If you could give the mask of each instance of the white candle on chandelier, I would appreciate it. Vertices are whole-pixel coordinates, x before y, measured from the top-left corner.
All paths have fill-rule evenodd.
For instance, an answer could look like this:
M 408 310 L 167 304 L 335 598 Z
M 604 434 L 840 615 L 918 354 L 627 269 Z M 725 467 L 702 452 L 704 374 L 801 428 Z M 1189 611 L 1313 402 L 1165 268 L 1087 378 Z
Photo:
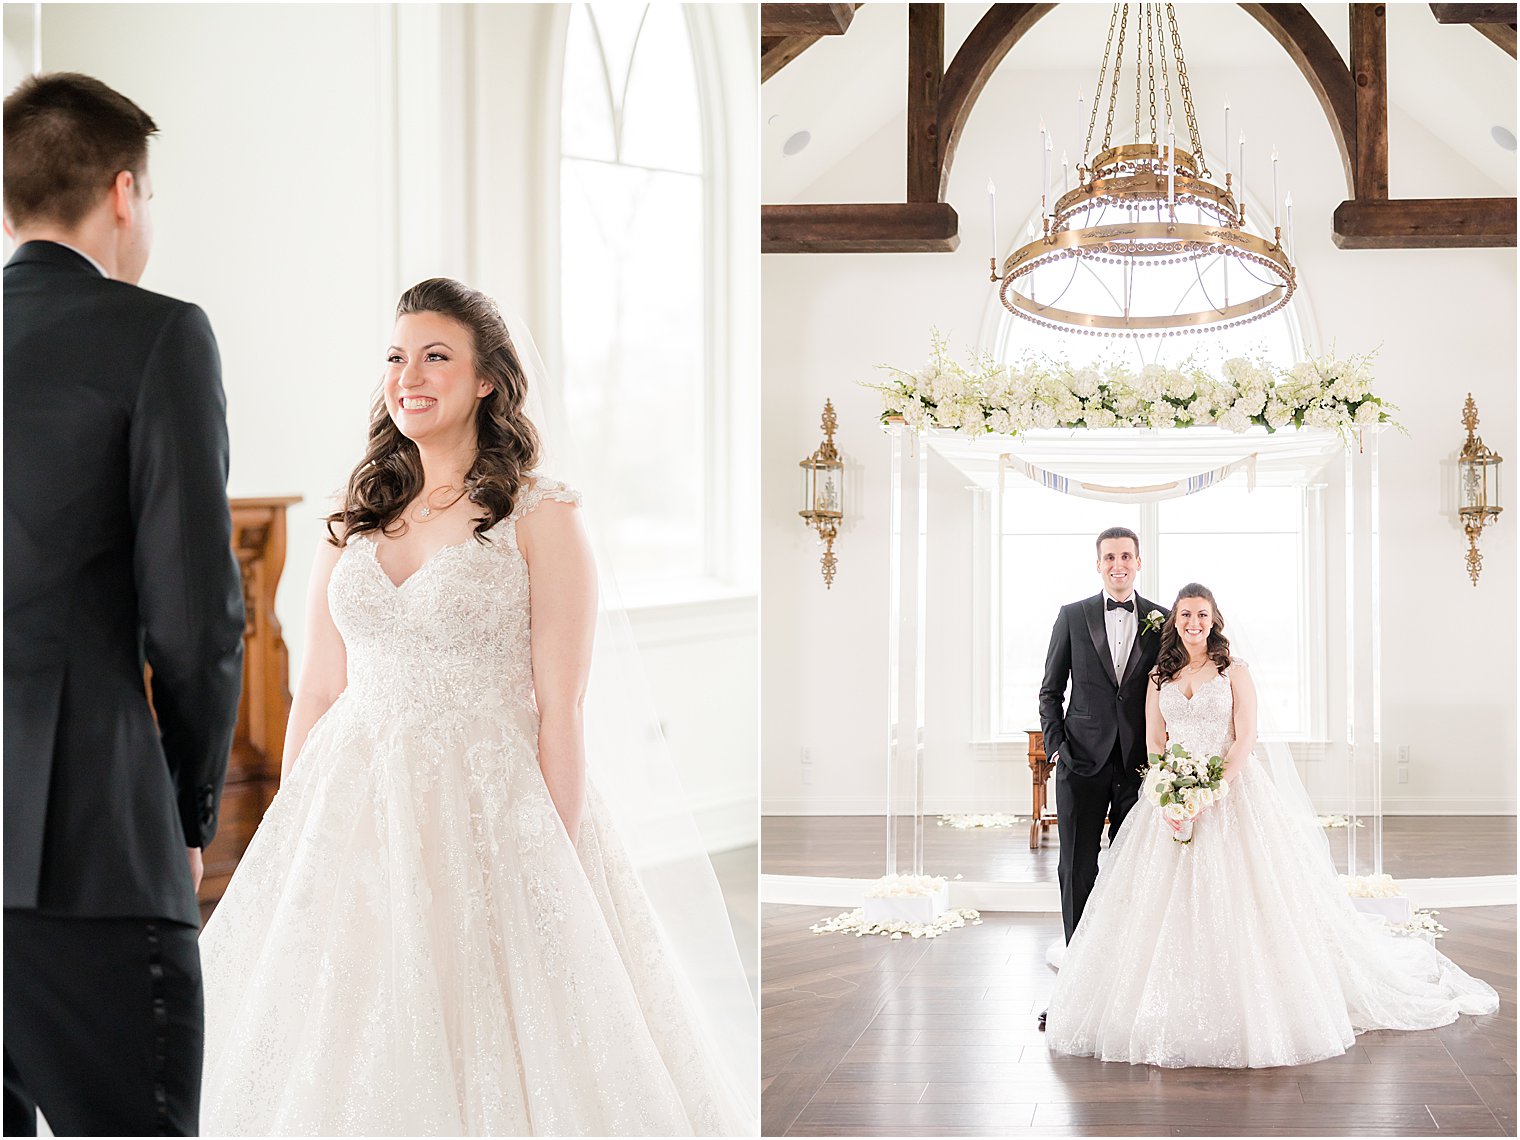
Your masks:
M 1286 197 L 1286 208 L 1288 235 L 1288 253 L 1290 261 L 1294 261 L 1295 253 L 1293 214 L 1293 202 L 1290 190 Z
M 1053 143 L 1048 133 L 1046 137 L 1045 162 L 1045 170 L 1046 186 L 1048 187 L 1050 183 L 1049 174 L 1049 168 L 1051 157 L 1053 150 Z M 1052 202 L 1050 209 L 1047 211 L 1053 218 L 1054 212 L 1054 206 Z
M 1084 107 L 1085 109 L 1085 101 L 1083 93 L 1080 89 L 1077 93 L 1077 112 L 1078 116 L 1076 126 L 1076 137 L 1083 137 L 1085 122 Z M 1078 158 L 1086 158 L 1086 149 L 1084 145 L 1084 152 Z
M 1277 149 L 1274 144 L 1271 153 L 1272 177 L 1272 194 L 1274 210 L 1274 228 L 1280 228 L 1280 211 L 1278 195 L 1278 164 L 1279 158 Z
M 1168 204 L 1171 220 L 1175 221 L 1175 173 L 1176 167 L 1175 134 L 1172 120 L 1168 116 L 1167 123 L 1168 151 Z
M 995 202 L 995 184 L 990 177 L 987 186 L 989 198 L 989 213 L 992 247 L 992 259 L 995 266 L 998 256 L 999 250 L 997 238 L 997 228 Z
M 1070 189 L 1069 176 L 1069 165 L 1067 152 L 1063 150 L 1061 163 L 1063 174 L 1063 194 Z
M 1230 103 L 1227 96 L 1224 105 L 1224 151 L 1225 173 L 1228 178 L 1230 172 L 1230 168 L 1228 152 L 1229 117 L 1230 109 Z
M 1049 182 L 1048 166 L 1049 160 L 1048 131 L 1042 118 L 1039 127 L 1041 139 L 1042 174 L 1041 197 L 1041 215 L 1044 216 Z
M 1245 181 L 1245 163 L 1244 159 L 1246 140 L 1243 131 L 1239 137 L 1239 161 L 1238 184 L 1236 188 L 1235 195 L 1239 213 L 1243 216 L 1244 211 Z

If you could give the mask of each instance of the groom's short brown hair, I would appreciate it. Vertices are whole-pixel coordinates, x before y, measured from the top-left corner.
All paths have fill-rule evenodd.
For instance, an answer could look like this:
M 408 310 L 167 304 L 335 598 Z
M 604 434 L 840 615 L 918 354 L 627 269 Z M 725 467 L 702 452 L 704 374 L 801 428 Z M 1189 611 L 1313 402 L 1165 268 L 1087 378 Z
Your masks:
M 1102 554 L 1102 543 L 1107 540 L 1120 539 L 1130 539 L 1134 544 L 1136 558 L 1140 553 L 1140 547 L 1138 535 L 1128 528 L 1115 526 L 1106 529 L 1098 535 L 1096 542 L 1097 555 L 1101 558 Z
M 45 221 L 71 228 L 81 222 L 109 189 L 118 173 L 126 169 L 140 180 L 146 166 L 149 137 L 158 130 L 152 119 L 130 100 L 98 80 L 79 73 L 60 72 L 29 76 L 4 101 L 4 163 L 3 192 L 5 213 L 15 227 Z

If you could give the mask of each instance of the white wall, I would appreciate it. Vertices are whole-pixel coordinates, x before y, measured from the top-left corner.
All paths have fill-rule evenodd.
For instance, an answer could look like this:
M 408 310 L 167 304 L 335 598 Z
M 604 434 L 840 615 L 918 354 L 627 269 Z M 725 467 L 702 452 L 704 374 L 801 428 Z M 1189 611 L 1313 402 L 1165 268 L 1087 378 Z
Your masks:
M 993 176 L 1011 217 L 1034 202 L 1039 118 L 1074 117 L 1075 91 L 1092 88 L 1089 70 L 1041 71 L 1041 47 L 1031 32 L 988 82 L 959 145 L 947 198 L 960 214 L 962 247 L 950 254 L 770 255 L 763 259 L 763 457 L 762 604 L 764 615 L 762 805 L 766 813 L 879 813 L 885 798 L 888 445 L 876 424 L 880 401 L 858 384 L 875 379 L 878 362 L 916 369 L 925 360 L 930 326 L 939 326 L 961 356 L 984 344 L 997 312 L 987 277 L 986 181 Z M 1467 580 L 1451 489 L 1464 395 L 1471 389 L 1481 409 L 1486 442 L 1516 459 L 1515 250 L 1340 251 L 1331 244 L 1330 214 L 1347 195 L 1339 159 L 1317 101 L 1285 55 L 1251 70 L 1190 67 L 1195 98 L 1213 108 L 1229 90 L 1234 125 L 1247 132 L 1254 194 L 1266 197 L 1267 153 L 1274 140 L 1281 150 L 1284 190 L 1292 190 L 1305 328 L 1344 353 L 1378 348 L 1378 391 L 1398 404 L 1410 435 L 1385 434 L 1382 452 L 1382 731 L 1386 809 L 1398 813 L 1513 813 L 1515 806 L 1515 522 L 1507 516 L 1484 538 L 1485 572 L 1477 590 Z M 972 745 L 962 689 L 969 683 L 970 629 L 965 622 L 937 632 L 929 647 L 928 809 L 1027 811 L 1029 783 L 1022 749 Z M 836 546 L 841 568 L 832 590 L 823 589 L 810 536 L 797 518 L 796 461 L 817 445 L 816 416 L 828 396 L 842 422 L 837 440 L 848 461 L 852 524 Z M 841 147 L 797 201 L 895 201 L 902 196 L 905 115 L 899 113 L 852 148 Z M 1512 194 L 1394 108 L 1393 196 Z M 850 36 L 807 52 L 789 67 L 848 70 L 869 90 L 882 63 L 850 56 Z M 931 584 L 970 589 L 970 574 L 946 544 L 930 563 Z M 969 522 L 953 505 L 934 520 L 949 545 Z M 1072 600 L 1096 591 L 1086 564 L 1072 567 Z M 1410 747 L 1409 783 L 1397 784 L 1394 759 L 1401 744 Z M 782 97 L 789 131 L 807 124 Z M 1239 35 L 1266 35 L 1242 13 Z
M 95 74 L 139 103 L 161 127 L 150 149 L 157 237 L 143 286 L 197 302 L 207 310 L 220 342 L 228 398 L 232 496 L 301 495 L 304 501 L 290 510 L 289 555 L 275 606 L 291 650 L 293 682 L 300 663 L 308 572 L 330 501 L 362 454 L 369 404 L 379 378 L 395 301 L 402 288 L 429 275 L 461 276 L 496 297 L 504 310 L 545 329 L 558 283 L 552 204 L 558 71 L 551 63 L 557 13 L 548 5 L 132 5 L 45 5 L 43 69 Z M 687 791 L 714 850 L 753 842 L 758 724 L 756 602 L 753 595 L 730 600 L 713 619 L 694 626 L 690 606 L 633 615 L 657 701 Z M 6 68 L 31 60 L 20 5 L 6 5 Z M 735 277 L 741 306 L 754 310 L 754 263 Z M 753 366 L 733 383 L 754 399 Z M 590 280 L 592 267 L 566 267 Z

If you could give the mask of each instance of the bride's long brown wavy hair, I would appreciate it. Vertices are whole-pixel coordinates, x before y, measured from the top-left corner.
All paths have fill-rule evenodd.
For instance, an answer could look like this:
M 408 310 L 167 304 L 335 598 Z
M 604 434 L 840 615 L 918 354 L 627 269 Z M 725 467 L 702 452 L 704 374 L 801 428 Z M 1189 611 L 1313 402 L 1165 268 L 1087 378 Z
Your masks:
M 528 385 L 503 317 L 491 298 L 450 278 L 433 278 L 409 288 L 398 301 L 395 317 L 432 312 L 457 321 L 471 333 L 477 376 L 491 384 L 491 391 L 477 402 L 475 423 L 477 442 L 476 458 L 464 477 L 467 498 L 481 510 L 474 533 L 478 541 L 489 541 L 486 532 L 512 511 L 526 478 L 540 460 L 540 443 L 537 431 L 524 412 Z M 400 431 L 388 412 L 383 385 L 372 408 L 366 453 L 348 480 L 342 507 L 326 518 L 330 542 L 341 547 L 355 534 L 377 532 L 388 536 L 405 532 L 404 508 L 424 489 L 424 475 L 417 445 Z
M 1212 592 L 1206 587 L 1196 582 L 1183 586 L 1177 593 L 1171 612 L 1162 628 L 1160 645 L 1152 678 L 1158 689 L 1166 682 L 1174 680 L 1189 661 L 1189 653 L 1177 632 L 1177 603 L 1184 598 L 1199 598 L 1207 601 L 1212 615 L 1212 623 L 1206 646 L 1207 654 L 1222 674 L 1228 669 L 1232 661 L 1228 641 L 1224 633 L 1225 625 Z

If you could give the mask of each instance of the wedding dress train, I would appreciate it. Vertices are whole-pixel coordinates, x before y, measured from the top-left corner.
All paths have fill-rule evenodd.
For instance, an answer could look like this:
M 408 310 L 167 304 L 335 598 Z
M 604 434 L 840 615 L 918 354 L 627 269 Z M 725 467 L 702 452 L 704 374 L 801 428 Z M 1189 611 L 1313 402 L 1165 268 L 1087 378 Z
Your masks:
M 202 1127 L 206 1134 L 509 1134 L 690 1135 L 749 1131 L 744 1091 L 726 1087 L 703 1043 L 634 871 L 594 788 L 589 787 L 577 844 L 570 844 L 540 774 L 529 637 L 528 575 L 516 543 L 515 520 L 545 499 L 579 501 L 565 486 L 540 479 L 528 485 L 516 510 L 491 531 L 489 545 L 471 539 L 444 549 L 398 586 L 385 574 L 369 537 L 351 540 L 332 572 L 328 601 L 347 650 L 348 687 L 314 727 L 201 938 L 207 1003 Z
M 1178 844 L 1156 808 L 1142 797 L 1120 830 L 1066 953 L 1048 1010 L 1047 1041 L 1054 1052 L 1165 1066 L 1257 1067 L 1302 1064 L 1342 1054 L 1365 1029 L 1427 1029 L 1498 1009 L 1497 993 L 1420 939 L 1396 936 L 1359 914 L 1347 897 L 1325 852 L 1285 808 L 1270 777 L 1253 755 L 1234 778 L 1229 795 L 1196 820 L 1191 844 Z M 1159 694 L 1170 738 L 1196 755 L 1224 755 L 1233 740 L 1233 697 L 1228 675 L 1197 687 L 1191 701 L 1171 682 Z

